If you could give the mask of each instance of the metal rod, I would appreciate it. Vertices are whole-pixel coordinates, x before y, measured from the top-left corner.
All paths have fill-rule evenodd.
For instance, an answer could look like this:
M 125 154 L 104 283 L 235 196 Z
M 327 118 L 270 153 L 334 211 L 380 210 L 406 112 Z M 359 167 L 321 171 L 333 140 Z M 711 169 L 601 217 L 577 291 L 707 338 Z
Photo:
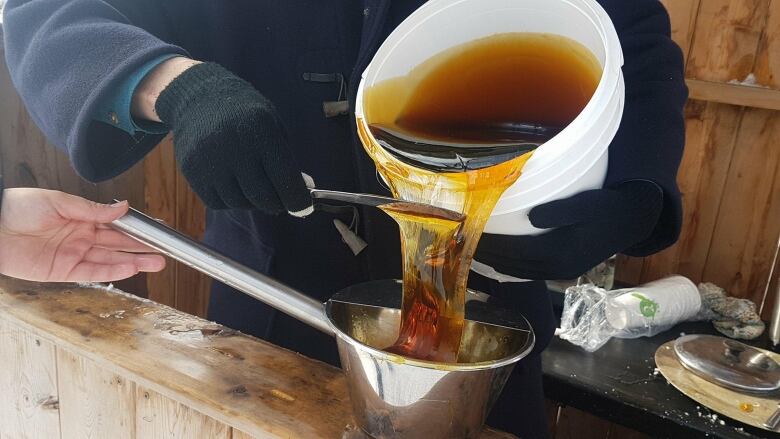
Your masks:
M 440 216 L 446 218 L 451 218 L 456 221 L 463 221 L 464 215 L 458 212 L 452 210 L 423 203 L 409 201 L 377 195 L 336 191 L 317 189 L 309 189 L 311 195 L 314 200 L 327 200 L 344 202 L 375 207 L 390 205 L 404 205 L 409 207 L 413 207 L 416 211 Z
M 772 316 L 770 324 L 770 332 L 769 336 L 774 346 L 780 344 L 780 281 L 777 284 L 777 290 L 775 293 L 775 302 Z
M 780 344 L 780 280 L 777 283 L 777 290 L 775 294 L 775 300 L 769 330 L 769 337 L 774 346 Z M 764 302 L 768 297 L 769 289 L 773 280 L 775 269 L 780 251 L 780 239 L 779 239 L 768 278 L 766 288 L 764 295 Z
M 112 227 L 155 249 L 168 256 L 238 290 L 327 334 L 334 335 L 324 315 L 323 304 L 273 279 L 232 260 L 132 208 L 127 214 L 112 223 Z

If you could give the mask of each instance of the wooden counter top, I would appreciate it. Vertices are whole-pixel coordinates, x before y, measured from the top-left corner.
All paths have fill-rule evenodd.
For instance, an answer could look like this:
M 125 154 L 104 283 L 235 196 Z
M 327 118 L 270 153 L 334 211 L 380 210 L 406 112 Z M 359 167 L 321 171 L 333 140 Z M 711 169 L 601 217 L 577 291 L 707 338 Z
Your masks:
M 0 277 L 0 390 L 0 437 L 81 438 L 330 438 L 362 437 L 348 426 L 351 420 L 345 380 L 340 370 L 227 328 L 107 287 L 64 284 L 42 285 Z M 486 430 L 483 439 L 508 438 L 512 436 Z

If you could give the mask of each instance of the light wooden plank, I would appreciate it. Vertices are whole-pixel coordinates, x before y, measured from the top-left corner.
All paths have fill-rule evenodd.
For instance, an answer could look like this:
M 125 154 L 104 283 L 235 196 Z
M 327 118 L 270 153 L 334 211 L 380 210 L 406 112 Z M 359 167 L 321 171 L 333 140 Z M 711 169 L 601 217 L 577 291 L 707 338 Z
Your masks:
M 210 278 L 193 269 L 182 264 L 178 264 L 176 272 L 176 308 L 193 315 L 206 317 L 211 282 Z M 191 189 L 185 178 L 179 175 L 176 181 L 176 228 L 183 233 L 197 239 L 202 239 L 205 229 L 205 207 Z
M 696 23 L 695 34 L 687 67 L 687 78 L 719 82 L 727 82 L 731 80 L 743 80 L 753 71 L 760 39 L 766 21 L 770 0 L 706 0 L 701 2 Z
M 57 345 L 93 361 L 106 370 L 132 380 L 137 384 L 178 402 L 222 423 L 256 436 L 295 437 L 311 439 L 339 437 L 350 420 L 350 409 L 345 381 L 339 370 L 250 337 L 149 301 L 95 288 L 77 288 L 72 285 L 37 285 L 12 279 L 0 278 L 0 314 L 57 341 Z
M 780 113 L 764 110 L 746 110 L 732 161 L 716 226 L 704 273 L 704 279 L 715 283 L 728 290 L 730 294 L 751 299 L 757 303 L 761 303 L 778 236 L 780 236 L 780 149 L 777 142 L 780 137 Z
M 153 391 L 139 386 L 136 391 L 136 403 L 137 407 L 136 422 L 137 434 L 139 438 L 150 439 L 193 439 L 198 438 L 221 439 L 231 439 L 231 429 L 225 425 L 177 402 L 169 399 Z
M 646 258 L 642 278 L 643 282 L 657 279 L 675 273 L 683 274 L 696 282 L 701 280 L 710 245 L 734 147 L 736 135 L 741 119 L 741 110 L 736 107 L 720 104 L 691 101 L 686 108 L 687 142 L 678 179 L 678 183 L 683 196 L 684 213 L 682 234 L 677 244 L 671 248 L 651 257 Z
M 35 335 L 0 317 L 0 390 L 0 431 L 6 438 L 51 439 L 60 437 L 60 419 L 56 375 L 56 364 L 55 345 Z
M 60 393 L 61 430 L 63 438 L 100 439 L 104 438 L 123 439 L 135 439 L 135 384 L 116 374 L 109 372 L 98 366 L 92 361 L 71 353 L 63 349 L 57 349 L 58 385 Z
M 172 143 L 170 135 L 144 159 L 145 186 L 145 205 L 144 209 L 146 213 L 155 218 L 159 219 L 172 226 L 176 226 L 176 184 L 177 172 Z M 148 297 L 156 302 L 175 307 L 177 263 L 168 259 L 166 267 L 162 272 L 149 274 L 147 278 Z
M 672 35 L 673 40 L 680 46 L 684 55 L 687 59 L 693 37 L 698 9 L 701 0 L 661 0 L 670 16 Z
M 340 438 L 351 421 L 350 405 L 345 380 L 340 370 L 176 310 L 113 290 L 61 284 L 37 284 L 0 277 L 0 316 L 57 343 L 58 347 L 90 360 L 105 371 L 119 375 L 150 391 L 225 425 L 261 439 L 270 437 L 318 439 Z M 140 420 L 154 411 L 150 404 L 157 404 L 157 397 L 141 403 L 136 395 L 137 438 L 146 438 Z
M 775 89 L 780 89 L 780 1 L 776 0 L 772 0 L 770 5 L 758 55 L 754 71 L 758 82 Z
M 780 110 L 780 90 L 769 89 L 761 87 L 689 79 L 686 81 L 689 88 L 690 99 L 722 103 L 740 106 L 744 106 L 762 109 L 776 110 Z

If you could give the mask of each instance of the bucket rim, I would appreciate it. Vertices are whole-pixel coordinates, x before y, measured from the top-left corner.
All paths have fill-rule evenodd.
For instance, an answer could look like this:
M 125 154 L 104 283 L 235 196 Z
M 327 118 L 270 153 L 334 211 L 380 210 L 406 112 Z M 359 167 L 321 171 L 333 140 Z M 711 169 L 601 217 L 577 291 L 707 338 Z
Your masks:
M 497 369 L 507 366 L 513 365 L 530 354 L 536 344 L 536 336 L 529 322 L 524 316 L 520 316 L 528 325 L 528 330 L 512 328 L 519 332 L 527 332 L 527 341 L 522 347 L 512 354 L 497 360 L 468 363 L 443 363 L 417 359 L 387 352 L 367 345 L 354 338 L 342 330 L 334 322 L 330 310 L 332 301 L 328 300 L 323 305 L 323 310 L 328 324 L 334 333 L 338 341 L 347 343 L 360 351 L 369 353 L 373 358 L 393 363 L 432 370 L 438 370 L 444 372 L 465 372 Z

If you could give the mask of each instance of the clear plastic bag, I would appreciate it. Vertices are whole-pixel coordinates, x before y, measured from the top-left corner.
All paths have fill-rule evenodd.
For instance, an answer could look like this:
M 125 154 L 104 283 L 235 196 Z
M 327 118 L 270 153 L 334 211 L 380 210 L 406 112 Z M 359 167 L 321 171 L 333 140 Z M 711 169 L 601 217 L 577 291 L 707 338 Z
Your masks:
M 669 329 L 677 323 L 691 319 L 698 313 L 701 307 L 700 295 L 695 285 L 686 278 L 679 276 L 673 276 L 638 287 L 611 291 L 600 288 L 592 284 L 584 284 L 568 288 L 565 293 L 564 307 L 560 328 L 555 332 L 559 337 L 592 352 L 600 348 L 612 337 L 628 339 L 655 335 Z
M 567 288 L 565 293 L 564 306 L 560 328 L 555 332 L 559 337 L 581 347 L 590 352 L 595 351 L 605 344 L 615 333 L 615 329 L 606 320 L 606 305 L 607 291 L 592 284 L 584 284 Z

